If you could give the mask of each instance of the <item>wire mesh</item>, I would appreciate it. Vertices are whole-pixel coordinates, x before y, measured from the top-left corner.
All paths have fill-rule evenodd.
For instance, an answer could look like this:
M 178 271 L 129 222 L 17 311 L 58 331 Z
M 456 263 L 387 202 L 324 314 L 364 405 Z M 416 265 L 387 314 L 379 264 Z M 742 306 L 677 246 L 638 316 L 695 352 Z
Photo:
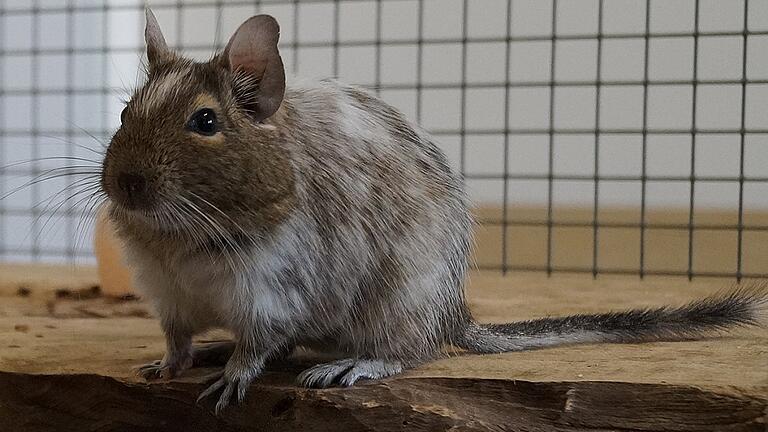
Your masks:
M 280 48 L 288 69 L 297 75 L 331 76 L 368 87 L 429 130 L 465 177 L 477 206 L 499 210 L 483 213 L 483 225 L 494 234 L 480 239 L 497 243 L 496 254 L 479 263 L 479 267 L 503 272 L 519 270 L 687 276 L 766 277 L 768 270 L 751 260 L 768 229 L 768 221 L 752 215 L 768 206 L 768 151 L 766 147 L 768 82 L 768 9 L 762 1 L 546 0 L 345 0 L 179 1 L 159 0 L 150 2 L 172 46 L 197 58 L 208 58 L 215 43 L 220 48 L 237 24 L 250 13 L 273 13 L 282 24 Z M 0 155 L 3 165 L 52 155 L 83 156 L 83 146 L 98 151 L 118 125 L 119 90 L 141 82 L 135 71 L 140 58 L 143 2 L 128 0 L 5 0 L 0 7 Z M 84 202 L 65 201 L 55 213 L 38 205 L 63 187 L 75 188 L 76 178 L 57 187 L 38 183 L 0 202 L 0 256 L 5 260 L 92 260 L 88 229 L 79 229 L 91 210 Z M 715 270 L 698 266 L 702 237 L 726 235 L 734 262 Z M 0 189 L 5 193 L 51 168 L 50 162 L 6 166 L 0 174 Z M 657 251 L 648 240 L 661 234 L 685 243 L 687 252 L 678 266 L 657 266 Z M 583 241 L 573 253 L 585 255 L 578 265 L 561 263 L 558 239 L 564 230 L 582 233 Z M 627 261 L 613 266 L 601 247 L 618 231 L 631 237 Z M 519 238 L 533 234 L 542 242 L 541 253 L 533 260 L 515 247 Z M 666 206 L 684 213 L 673 220 L 656 218 L 655 209 Z M 728 217 L 713 221 L 699 216 L 710 207 L 721 209 Z M 605 217 L 606 208 L 629 209 L 631 218 Z M 568 217 L 562 208 L 585 208 L 582 216 Z M 527 213 L 521 207 L 539 208 Z

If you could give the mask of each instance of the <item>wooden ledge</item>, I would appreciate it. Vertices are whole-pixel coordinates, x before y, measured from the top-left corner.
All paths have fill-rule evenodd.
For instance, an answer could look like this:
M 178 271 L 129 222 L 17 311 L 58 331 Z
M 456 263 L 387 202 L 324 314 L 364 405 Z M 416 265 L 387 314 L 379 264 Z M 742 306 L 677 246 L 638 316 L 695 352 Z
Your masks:
M 244 404 L 217 417 L 206 407 L 196 405 L 195 397 L 205 386 L 187 381 L 151 384 L 138 384 L 99 375 L 35 375 L 1 372 L 0 377 L 0 417 L 8 430 L 107 430 L 222 431 L 237 430 L 270 431 L 376 431 L 413 430 L 433 431 L 450 430 L 473 431 L 563 431 L 633 430 L 654 431 L 765 431 L 766 400 L 735 392 L 720 393 L 688 386 L 606 382 L 541 382 L 464 378 L 396 378 L 383 383 L 362 385 L 349 389 L 305 390 L 281 384 L 283 374 L 271 372 L 252 388 Z
M 295 374 L 312 362 L 304 355 L 271 367 L 250 390 L 243 406 L 228 409 L 220 418 L 213 415 L 211 401 L 196 406 L 195 399 L 214 369 L 197 369 L 172 382 L 146 384 L 132 374 L 131 367 L 162 357 L 164 343 L 157 322 L 150 317 L 147 305 L 138 300 L 104 298 L 90 288 L 95 282 L 93 269 L 0 267 L 0 430 L 132 430 L 385 431 L 395 430 L 530 431 L 593 431 L 618 430 L 669 431 L 766 431 L 768 407 L 768 330 L 743 329 L 726 336 L 691 342 L 626 345 L 588 345 L 497 355 L 463 355 L 443 359 L 382 382 L 364 384 L 348 389 L 308 390 L 294 387 Z M 504 278 L 474 273 L 468 290 L 470 303 L 479 320 L 491 322 L 612 309 L 680 303 L 725 288 L 721 281 L 688 282 L 680 279 L 654 279 L 641 282 L 633 278 L 544 277 L 539 275 L 517 275 Z M 216 340 L 223 335 L 214 333 L 205 337 Z

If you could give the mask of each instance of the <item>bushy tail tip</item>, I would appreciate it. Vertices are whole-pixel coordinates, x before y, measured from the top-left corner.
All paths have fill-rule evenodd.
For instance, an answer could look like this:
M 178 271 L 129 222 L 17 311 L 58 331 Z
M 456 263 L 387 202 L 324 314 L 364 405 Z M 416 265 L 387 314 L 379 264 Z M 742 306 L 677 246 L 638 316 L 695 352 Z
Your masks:
M 554 318 L 546 318 L 502 324 L 479 324 L 473 321 L 468 322 L 463 333 L 454 343 L 461 348 L 480 353 L 494 353 L 542 348 L 568 344 L 608 342 L 613 343 L 635 343 L 652 341 L 693 339 L 712 333 L 742 326 L 768 326 L 768 285 L 761 283 L 740 288 L 692 302 L 680 307 L 664 307 L 597 314 L 583 314 Z

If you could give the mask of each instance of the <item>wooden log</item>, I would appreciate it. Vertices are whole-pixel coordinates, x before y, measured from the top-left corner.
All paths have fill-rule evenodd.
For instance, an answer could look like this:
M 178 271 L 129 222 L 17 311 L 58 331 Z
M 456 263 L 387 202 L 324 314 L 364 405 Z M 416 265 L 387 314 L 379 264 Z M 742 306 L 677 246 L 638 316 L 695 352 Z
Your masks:
M 6 430 L 36 431 L 41 430 L 221 431 L 236 430 L 259 431 L 383 431 L 402 430 L 425 431 L 448 430 L 477 431 L 584 431 L 617 430 L 666 431 L 765 431 L 765 399 L 734 392 L 723 393 L 686 386 L 609 382 L 540 382 L 462 378 L 399 378 L 376 384 L 367 384 L 348 389 L 304 390 L 283 383 L 292 373 L 270 372 L 251 389 L 243 405 L 228 410 L 218 417 L 212 414 L 209 406 L 196 406 L 195 397 L 205 387 L 197 383 L 181 382 L 137 384 L 98 375 L 30 375 L 2 372 L 0 376 L 0 422 Z
M 86 430 L 191 431 L 388 431 L 392 430 L 521 431 L 766 431 L 768 407 L 768 332 L 764 329 L 745 329 L 700 341 L 638 344 L 587 345 L 496 355 L 456 354 L 386 380 L 366 383 L 347 389 L 308 390 L 294 386 L 296 373 L 318 360 L 305 353 L 269 366 L 267 372 L 252 386 L 243 405 L 229 408 L 217 418 L 212 411 L 213 400 L 197 405 L 195 399 L 216 369 L 195 368 L 174 381 L 146 383 L 134 376 L 132 367 L 161 357 L 165 343 L 147 304 L 139 300 L 106 297 L 93 290 L 94 269 L 2 267 L 0 271 L 0 431 Z M 544 316 L 679 303 L 723 289 L 723 281 L 689 282 L 678 279 L 655 279 L 641 282 L 633 278 L 545 278 L 539 275 L 520 275 L 503 278 L 485 274 L 473 274 L 468 291 L 471 308 L 480 321 L 498 322 Z M 199 345 L 226 337 L 224 333 L 212 333 L 196 340 Z

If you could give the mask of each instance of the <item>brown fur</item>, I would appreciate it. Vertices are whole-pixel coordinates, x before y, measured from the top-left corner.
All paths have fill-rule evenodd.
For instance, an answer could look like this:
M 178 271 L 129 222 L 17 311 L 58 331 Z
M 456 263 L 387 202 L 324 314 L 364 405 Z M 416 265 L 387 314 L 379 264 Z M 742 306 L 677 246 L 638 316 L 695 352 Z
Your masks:
M 279 145 L 278 131 L 255 124 L 243 114 L 231 86 L 226 84 L 234 80 L 232 74 L 214 63 L 195 63 L 173 56 L 150 70 L 146 84 L 134 94 L 126 108 L 123 125 L 113 137 L 104 166 L 103 189 L 119 202 L 123 194 L 115 183 L 119 172 L 134 172 L 149 180 L 149 189 L 141 207 L 151 207 L 161 196 L 183 193 L 189 191 L 201 196 L 226 213 L 226 217 L 214 211 L 209 215 L 223 226 L 236 233 L 233 223 L 253 232 L 267 233 L 281 222 L 291 210 L 294 201 L 293 176 L 287 154 Z M 213 137 L 200 136 L 183 128 L 189 115 L 204 106 L 215 110 L 223 130 Z M 184 80 L 173 84 L 179 87 L 173 97 L 154 104 L 153 112 L 147 113 L 141 105 L 153 97 L 146 93 L 171 73 L 182 73 Z M 145 225 L 126 220 L 118 225 L 150 246 L 169 241 L 186 241 L 173 233 L 148 232 Z M 113 216 L 120 218 L 121 214 L 117 211 Z

